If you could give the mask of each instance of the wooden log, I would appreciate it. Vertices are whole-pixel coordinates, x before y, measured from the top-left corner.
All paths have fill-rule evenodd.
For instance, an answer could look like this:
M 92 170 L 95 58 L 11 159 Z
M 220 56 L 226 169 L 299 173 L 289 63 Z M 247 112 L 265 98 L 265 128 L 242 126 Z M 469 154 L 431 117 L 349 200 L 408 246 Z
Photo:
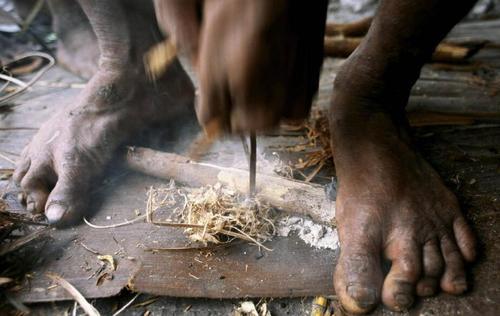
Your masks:
M 325 30 L 325 35 L 330 36 L 335 36 L 342 35 L 348 37 L 353 37 L 364 36 L 367 32 L 371 24 L 373 17 L 368 17 L 349 23 L 341 24 L 331 23 L 327 23 Z
M 324 44 L 324 51 L 325 55 L 331 57 L 346 58 L 358 47 L 362 40 L 362 38 L 358 37 L 352 37 L 348 38 L 340 37 L 325 37 Z
M 480 47 L 473 46 L 467 47 L 455 44 L 441 43 L 437 47 L 432 57 L 432 62 L 455 63 L 463 63 L 468 58 L 472 56 Z M 326 36 L 324 42 L 324 52 L 326 56 L 332 57 L 347 58 L 360 44 L 363 38 L 361 37 L 330 37 Z
M 248 194 L 249 178 L 249 171 L 224 167 L 193 161 L 186 157 L 171 153 L 162 152 L 146 148 L 130 147 L 126 155 L 126 163 L 129 168 L 147 175 L 170 180 L 171 179 L 187 185 L 197 187 L 216 184 L 217 182 L 230 187 L 243 194 Z M 323 187 L 319 185 L 272 175 L 257 174 L 256 197 L 285 212 L 309 216 L 316 222 L 331 225 L 335 215 L 335 204 L 326 197 Z

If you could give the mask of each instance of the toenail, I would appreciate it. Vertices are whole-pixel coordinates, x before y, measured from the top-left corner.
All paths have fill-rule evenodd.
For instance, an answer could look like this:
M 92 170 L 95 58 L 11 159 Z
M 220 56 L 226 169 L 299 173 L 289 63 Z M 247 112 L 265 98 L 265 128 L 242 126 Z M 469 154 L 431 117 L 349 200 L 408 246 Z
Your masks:
M 49 223 L 50 224 L 54 224 L 60 221 L 66 212 L 68 208 L 60 204 L 54 204 L 56 203 L 49 205 L 45 213 L 45 217 L 46 216 Z
M 374 289 L 360 286 L 356 285 L 352 285 L 347 287 L 347 292 L 349 296 L 353 299 L 360 308 L 365 309 L 370 308 L 377 303 L 377 297 Z
M 396 294 L 395 297 L 396 302 L 397 302 L 399 308 L 406 308 L 410 306 L 413 302 L 413 298 L 405 294 Z

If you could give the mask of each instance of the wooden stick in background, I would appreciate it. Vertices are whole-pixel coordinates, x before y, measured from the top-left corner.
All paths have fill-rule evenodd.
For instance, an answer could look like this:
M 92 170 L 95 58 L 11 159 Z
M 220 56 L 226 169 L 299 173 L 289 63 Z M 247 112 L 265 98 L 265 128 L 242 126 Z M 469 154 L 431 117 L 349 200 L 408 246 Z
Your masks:
M 440 43 L 437 47 L 432 57 L 432 61 L 436 62 L 451 63 L 459 63 L 463 62 L 477 51 L 477 47 L 468 47 L 456 44 Z M 363 38 L 361 37 L 325 37 L 324 46 L 324 51 L 326 56 L 332 57 L 347 58 L 360 44 Z
M 357 37 L 364 36 L 367 32 L 371 24 L 373 17 L 367 17 L 353 22 L 341 24 L 333 23 L 327 23 L 325 30 L 325 35 L 328 36 L 339 36 L 339 35 L 347 37 Z

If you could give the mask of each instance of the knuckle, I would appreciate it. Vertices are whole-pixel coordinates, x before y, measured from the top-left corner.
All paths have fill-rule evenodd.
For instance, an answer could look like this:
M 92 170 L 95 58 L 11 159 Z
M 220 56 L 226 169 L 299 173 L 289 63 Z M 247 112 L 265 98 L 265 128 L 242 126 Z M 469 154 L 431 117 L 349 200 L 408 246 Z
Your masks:
M 419 266 L 416 262 L 415 260 L 411 260 L 408 258 L 404 258 L 398 262 L 400 274 L 406 278 L 404 279 L 407 279 L 414 280 L 418 278 L 420 274 L 420 270 Z

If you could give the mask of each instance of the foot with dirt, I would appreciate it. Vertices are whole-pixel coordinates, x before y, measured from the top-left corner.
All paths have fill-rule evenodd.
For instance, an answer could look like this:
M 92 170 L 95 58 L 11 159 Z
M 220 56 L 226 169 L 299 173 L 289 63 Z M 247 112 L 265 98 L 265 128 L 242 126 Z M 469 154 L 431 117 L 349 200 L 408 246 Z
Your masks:
M 335 116 L 333 120 L 335 162 L 339 183 L 339 189 L 336 204 L 336 216 L 341 247 L 341 253 L 335 273 L 335 290 L 347 310 L 354 313 L 368 312 L 381 301 L 392 310 L 401 311 L 411 307 L 415 295 L 423 297 L 437 294 L 440 288 L 445 292 L 457 295 L 467 291 L 467 285 L 464 264 L 475 259 L 475 243 L 473 235 L 461 212 L 456 198 L 445 186 L 437 173 L 411 146 L 403 128 L 394 124 L 393 118 L 389 114 L 365 112 Z M 342 101 L 338 95 L 336 102 L 354 102 L 347 98 Z M 386 276 L 383 268 L 389 262 L 390 268 Z
M 154 18 L 139 16 L 118 3 L 107 1 L 96 4 L 91 1 L 81 1 L 82 7 L 94 27 L 101 51 L 100 67 L 76 100 L 64 108 L 41 127 L 31 142 L 24 150 L 16 168 L 14 178 L 21 186 L 27 195 L 26 202 L 28 211 L 44 213 L 51 224 L 66 225 L 81 219 L 88 204 L 88 192 L 113 156 L 118 146 L 150 124 L 167 122 L 178 115 L 188 113 L 192 108 L 194 92 L 193 86 L 178 62 L 174 62 L 166 73 L 154 84 L 147 79 L 142 62 L 142 55 L 154 42 L 152 31 Z M 97 29 L 95 25 L 106 26 Z
M 419 76 L 421 67 L 430 58 L 435 47 L 451 28 L 467 11 L 474 1 L 465 2 L 451 11 L 447 1 L 421 1 L 418 5 L 407 1 L 384 0 L 363 43 L 347 60 L 336 77 L 330 120 L 332 134 L 332 147 L 339 184 L 336 213 L 341 251 L 334 278 L 335 290 L 346 310 L 353 313 L 365 313 L 377 306 L 380 301 L 392 310 L 403 311 L 412 305 L 416 296 L 424 297 L 433 295 L 441 291 L 456 295 L 464 293 L 468 287 L 465 270 L 466 263 L 474 260 L 476 253 L 474 236 L 463 215 L 456 197 L 445 185 L 437 173 L 412 146 L 408 131 L 404 108 L 407 104 L 411 88 Z M 441 12 L 447 12 L 449 18 L 438 20 Z M 439 20 L 439 24 L 428 23 Z

